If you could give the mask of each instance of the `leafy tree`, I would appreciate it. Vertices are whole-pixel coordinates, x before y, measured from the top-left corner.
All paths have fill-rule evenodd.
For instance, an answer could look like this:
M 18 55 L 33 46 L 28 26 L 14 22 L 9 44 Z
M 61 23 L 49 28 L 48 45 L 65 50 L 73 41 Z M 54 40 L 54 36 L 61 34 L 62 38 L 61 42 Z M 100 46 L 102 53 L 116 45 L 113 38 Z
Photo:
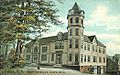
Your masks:
M 44 32 L 48 30 L 50 26 L 49 23 L 51 23 L 55 25 L 59 25 L 60 23 L 60 21 L 58 19 L 59 16 L 55 14 L 59 11 L 55 8 L 55 3 L 51 0 L 1 0 L 0 3 L 0 34 L 3 36 L 0 36 L 0 43 L 6 43 L 11 42 L 9 43 L 13 42 L 12 43 L 16 41 L 17 39 L 16 56 L 17 57 L 16 60 L 14 62 L 18 60 L 19 60 L 20 55 L 22 48 L 23 47 L 21 47 L 23 43 L 22 41 L 25 40 L 29 40 L 31 39 L 27 36 L 31 33 L 35 33 L 33 34 Z M 59 1 L 61 0 L 57 0 Z
M 107 72 L 113 72 L 118 70 L 118 66 L 116 62 L 112 59 L 111 58 L 107 58 L 107 62 L 106 69 Z

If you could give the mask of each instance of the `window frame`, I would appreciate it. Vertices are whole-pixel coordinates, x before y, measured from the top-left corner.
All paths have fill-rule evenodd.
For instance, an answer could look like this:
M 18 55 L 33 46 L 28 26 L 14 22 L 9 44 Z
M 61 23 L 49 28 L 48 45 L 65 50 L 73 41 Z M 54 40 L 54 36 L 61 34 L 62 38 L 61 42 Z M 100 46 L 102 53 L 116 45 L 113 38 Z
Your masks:
M 79 17 L 76 17 L 75 19 L 75 23 L 79 23 Z
M 47 54 L 42 54 L 41 57 L 41 61 L 47 61 Z
M 75 28 L 75 36 L 79 36 L 79 28 Z
M 73 22 L 73 18 L 71 16 L 70 21 L 71 25 Z
M 72 48 L 72 39 L 69 39 L 69 48 Z
M 71 37 L 73 33 L 72 32 L 73 29 L 71 27 L 69 34 Z
M 72 61 L 72 53 L 69 53 L 69 61 Z
M 79 40 L 77 39 L 75 39 L 75 48 L 79 48 Z

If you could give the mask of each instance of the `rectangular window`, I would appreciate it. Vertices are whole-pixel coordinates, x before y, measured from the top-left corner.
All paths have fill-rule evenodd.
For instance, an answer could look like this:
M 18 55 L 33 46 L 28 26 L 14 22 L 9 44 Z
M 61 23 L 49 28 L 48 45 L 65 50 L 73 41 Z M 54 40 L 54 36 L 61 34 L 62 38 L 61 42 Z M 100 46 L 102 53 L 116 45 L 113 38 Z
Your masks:
M 87 44 L 87 50 L 90 50 L 90 46 L 91 45 Z
M 69 42 L 69 48 L 72 48 L 72 39 L 70 39 Z
M 105 53 L 105 48 L 103 48 L 103 53 Z
M 86 62 L 86 55 L 84 55 L 84 62 Z
M 103 57 L 103 63 L 105 63 L 106 59 L 105 61 L 105 57 Z
M 84 43 L 84 50 L 86 50 L 86 43 Z
M 47 52 L 47 47 L 45 46 L 43 47 L 42 48 L 42 52 Z
M 51 61 L 54 61 L 54 54 L 51 54 Z
M 26 55 L 26 60 L 30 60 L 30 55 Z
M 77 27 L 75 30 L 75 36 L 79 36 L 79 29 Z
M 58 46 L 56 42 L 55 45 L 55 49 L 58 49 Z
M 47 54 L 43 54 L 41 57 L 41 61 L 47 61 Z
M 78 48 L 79 42 L 79 40 L 77 39 L 75 39 L 75 48 Z
M 97 57 L 95 56 L 93 56 L 93 62 L 97 62 Z
M 90 56 L 88 54 L 88 62 L 90 62 Z
M 99 58 L 99 62 L 103 62 L 100 60 L 102 60 L 100 56 Z
M 75 19 L 76 23 L 79 23 L 79 17 L 76 17 L 76 21 Z
M 37 55 L 33 56 L 33 59 L 36 63 L 37 61 L 37 56 L 35 56 Z
M 98 48 L 96 45 L 96 53 Z
M 78 53 L 75 53 L 75 61 L 78 61 Z
M 99 53 L 101 53 L 101 47 L 99 47 Z
M 72 61 L 72 54 L 70 52 L 69 57 L 69 61 Z
M 83 42 L 81 42 L 81 49 L 83 49 Z
M 60 49 L 64 49 L 64 43 L 61 42 L 59 43 Z
M 70 29 L 70 33 L 69 33 L 71 37 L 72 35 L 72 29 Z
M 64 49 L 64 43 L 62 42 L 56 42 L 55 45 L 55 49 Z
M 92 47 L 92 48 L 94 52 L 94 44 Z
M 81 63 L 83 63 L 83 54 L 81 54 Z

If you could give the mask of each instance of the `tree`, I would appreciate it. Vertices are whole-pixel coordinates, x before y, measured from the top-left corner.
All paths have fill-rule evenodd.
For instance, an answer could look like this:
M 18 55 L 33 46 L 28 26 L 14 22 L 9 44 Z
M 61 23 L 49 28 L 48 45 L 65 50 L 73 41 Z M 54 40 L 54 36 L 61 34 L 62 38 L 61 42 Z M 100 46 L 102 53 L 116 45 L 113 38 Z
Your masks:
M 114 72 L 118 70 L 118 66 L 116 62 L 113 60 L 115 59 L 107 58 L 107 62 L 106 69 L 107 72 Z
M 27 36 L 31 33 L 35 33 L 33 34 L 44 32 L 48 30 L 50 26 L 49 23 L 51 23 L 55 25 L 61 24 L 60 23 L 60 21 L 58 19 L 59 16 L 55 14 L 59 11 L 55 8 L 55 3 L 51 0 L 1 0 L 0 3 L 1 6 L 0 7 L 1 11 L 0 9 L 0 23 L 1 21 L 0 26 L 1 26 L 0 29 L 0 34 L 3 36 L 0 36 L 0 42 L 2 43 L 11 42 L 9 43 L 13 42 L 12 43 L 17 40 L 16 55 L 16 60 L 14 62 L 18 60 L 19 60 L 21 49 L 22 51 L 22 47 L 21 47 L 23 43 L 22 41 L 25 40 L 29 40 L 31 39 Z

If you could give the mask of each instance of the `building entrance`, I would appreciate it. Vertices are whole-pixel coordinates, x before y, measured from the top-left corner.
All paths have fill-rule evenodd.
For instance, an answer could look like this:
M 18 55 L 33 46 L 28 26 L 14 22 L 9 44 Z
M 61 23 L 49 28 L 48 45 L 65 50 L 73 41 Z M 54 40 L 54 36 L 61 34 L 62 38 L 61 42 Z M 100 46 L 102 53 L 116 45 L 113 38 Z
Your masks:
M 62 64 L 62 54 L 61 53 L 57 53 L 56 56 L 56 64 Z

